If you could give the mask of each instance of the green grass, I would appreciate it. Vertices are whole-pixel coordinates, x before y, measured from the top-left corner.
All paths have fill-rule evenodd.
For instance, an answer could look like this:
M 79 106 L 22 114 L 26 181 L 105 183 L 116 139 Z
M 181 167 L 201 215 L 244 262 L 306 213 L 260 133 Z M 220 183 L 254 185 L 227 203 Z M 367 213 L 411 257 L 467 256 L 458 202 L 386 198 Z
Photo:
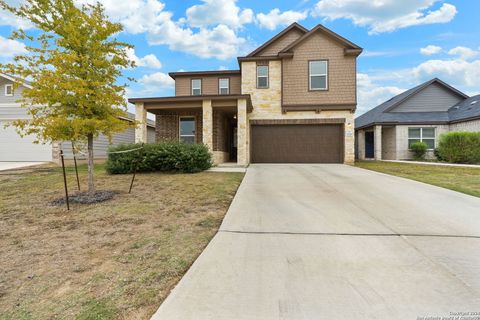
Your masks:
M 149 319 L 164 299 L 215 234 L 243 177 L 242 173 L 229 173 L 205 172 L 193 174 L 170 174 L 154 173 L 138 174 L 132 193 L 127 194 L 132 175 L 107 175 L 102 164 L 95 166 L 95 185 L 98 190 L 114 190 L 119 193 L 110 201 L 93 205 L 83 205 L 73 204 L 70 212 L 63 206 L 59 207 L 49 206 L 50 202 L 63 196 L 63 180 L 61 168 L 51 165 L 4 172 L 0 172 L 0 320 L 35 319 L 77 319 L 81 320 L 100 319 Z M 77 193 L 74 169 L 69 166 L 67 170 L 70 193 Z M 81 185 L 84 191 L 86 186 L 86 165 L 80 167 Z
M 460 192 L 474 196 L 480 197 L 480 168 L 460 167 L 412 164 L 406 163 L 400 163 L 376 161 L 360 161 L 355 163 L 355 166 L 362 168 L 411 179 Z

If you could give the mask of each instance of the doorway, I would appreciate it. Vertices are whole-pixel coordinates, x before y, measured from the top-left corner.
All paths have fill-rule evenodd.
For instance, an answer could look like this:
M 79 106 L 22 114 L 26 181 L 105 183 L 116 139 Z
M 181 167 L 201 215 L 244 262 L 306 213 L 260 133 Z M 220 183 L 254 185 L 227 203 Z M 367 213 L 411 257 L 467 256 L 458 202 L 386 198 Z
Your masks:
M 370 159 L 374 158 L 374 132 L 372 131 L 369 131 L 365 132 L 365 158 L 370 158 Z

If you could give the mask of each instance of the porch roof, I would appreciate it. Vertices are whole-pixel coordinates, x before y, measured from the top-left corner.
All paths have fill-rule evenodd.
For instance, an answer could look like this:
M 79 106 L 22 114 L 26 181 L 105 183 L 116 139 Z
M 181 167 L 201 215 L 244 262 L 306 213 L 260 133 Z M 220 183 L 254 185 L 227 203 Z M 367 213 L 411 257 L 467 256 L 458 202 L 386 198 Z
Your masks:
M 193 103 L 194 104 L 198 103 L 198 106 L 201 107 L 203 100 L 209 100 L 221 102 L 222 101 L 228 102 L 232 102 L 236 103 L 238 99 L 246 99 L 248 112 L 251 112 L 253 108 L 251 98 L 249 94 L 231 94 L 227 95 L 210 95 L 188 96 L 181 96 L 159 97 L 135 98 L 131 98 L 127 101 L 133 104 L 138 103 L 144 103 L 145 109 L 157 108 L 169 108 L 176 109 L 185 108 L 187 105 L 191 107 Z

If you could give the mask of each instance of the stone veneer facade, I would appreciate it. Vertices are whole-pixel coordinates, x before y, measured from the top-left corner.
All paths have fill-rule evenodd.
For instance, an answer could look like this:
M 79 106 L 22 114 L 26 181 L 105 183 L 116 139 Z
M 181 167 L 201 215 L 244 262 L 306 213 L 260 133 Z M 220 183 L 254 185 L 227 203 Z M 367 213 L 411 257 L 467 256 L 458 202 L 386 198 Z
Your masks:
M 303 111 L 282 113 L 282 60 L 269 60 L 269 87 L 265 89 L 256 89 L 256 67 L 257 63 L 254 61 L 241 62 L 242 76 L 242 94 L 250 94 L 252 102 L 254 107 L 252 112 L 248 114 L 248 120 L 267 119 L 345 119 L 344 133 L 345 144 L 344 142 L 345 151 L 344 162 L 351 165 L 354 161 L 354 113 L 348 110 L 330 111 L 322 111 L 318 113 L 314 111 Z

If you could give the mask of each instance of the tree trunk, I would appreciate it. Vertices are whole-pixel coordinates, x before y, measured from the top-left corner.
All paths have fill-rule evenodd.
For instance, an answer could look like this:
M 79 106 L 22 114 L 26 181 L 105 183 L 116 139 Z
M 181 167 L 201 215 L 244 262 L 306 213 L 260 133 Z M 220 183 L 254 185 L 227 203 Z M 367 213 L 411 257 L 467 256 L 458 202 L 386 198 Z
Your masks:
M 90 195 L 94 195 L 95 191 L 94 180 L 94 163 L 93 142 L 93 134 L 89 134 L 87 137 L 88 158 L 88 192 Z

